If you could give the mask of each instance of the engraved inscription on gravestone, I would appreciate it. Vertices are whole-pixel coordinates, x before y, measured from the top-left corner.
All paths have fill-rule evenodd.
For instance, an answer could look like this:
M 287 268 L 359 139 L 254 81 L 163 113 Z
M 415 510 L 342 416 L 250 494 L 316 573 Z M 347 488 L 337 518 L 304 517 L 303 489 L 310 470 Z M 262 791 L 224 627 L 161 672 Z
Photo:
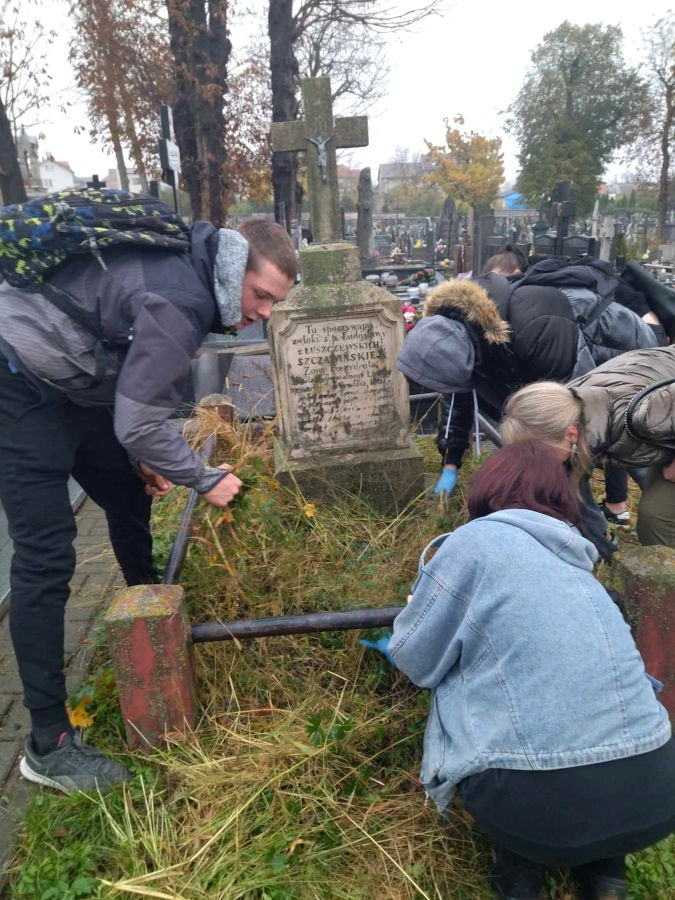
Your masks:
M 408 446 L 407 421 L 401 419 L 400 410 L 405 408 L 394 395 L 401 390 L 390 361 L 396 357 L 398 319 L 390 318 L 386 309 L 362 308 L 345 315 L 318 317 L 293 316 L 280 334 L 283 358 L 282 363 L 287 375 L 282 382 L 282 403 L 286 413 L 283 424 L 284 438 L 293 458 L 299 458 L 329 450 L 334 451 L 383 446 Z

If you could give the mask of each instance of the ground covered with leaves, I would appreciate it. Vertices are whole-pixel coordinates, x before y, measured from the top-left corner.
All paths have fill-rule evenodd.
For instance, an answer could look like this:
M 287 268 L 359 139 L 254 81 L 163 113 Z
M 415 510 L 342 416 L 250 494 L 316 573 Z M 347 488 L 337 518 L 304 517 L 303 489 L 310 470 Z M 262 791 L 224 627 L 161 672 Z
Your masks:
M 418 773 L 428 700 L 378 654 L 359 644 L 360 632 L 335 633 L 200 645 L 194 649 L 201 716 L 194 735 L 148 757 L 126 757 L 113 676 L 101 640 L 100 665 L 71 704 L 94 743 L 126 760 L 137 772 L 133 783 L 106 795 L 82 794 L 66 797 L 43 791 L 30 804 L 7 896 L 35 900 L 153 897 L 173 900 L 485 900 L 492 895 L 487 878 L 490 851 L 458 804 L 442 823 L 418 784 Z M 332 504 L 313 504 L 296 491 L 283 488 L 273 478 L 271 433 L 234 430 L 220 424 L 215 461 L 234 461 L 247 489 L 231 509 L 198 508 L 182 578 L 193 622 L 403 604 L 422 548 L 434 536 L 464 521 L 464 495 L 475 461 L 463 468 L 459 487 L 448 507 L 423 497 L 391 519 L 379 516 L 357 497 L 344 497 Z M 666 842 L 631 860 L 634 900 L 666 900 L 675 882 L 675 844 Z M 156 506 L 154 524 L 159 565 L 165 562 L 187 494 L 181 489 Z M 553 875 L 547 887 L 548 898 L 571 897 L 565 881 Z M 430 472 L 438 473 L 437 453 L 428 439 L 420 441 Z M 203 416 L 201 439 L 217 425 L 214 417 Z

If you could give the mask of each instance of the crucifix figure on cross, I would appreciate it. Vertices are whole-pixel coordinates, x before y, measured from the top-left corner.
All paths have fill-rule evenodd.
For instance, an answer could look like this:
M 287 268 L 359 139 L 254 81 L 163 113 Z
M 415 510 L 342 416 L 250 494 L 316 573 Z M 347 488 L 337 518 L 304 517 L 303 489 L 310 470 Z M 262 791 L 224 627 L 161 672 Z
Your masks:
M 308 166 L 308 179 L 311 225 L 315 243 L 329 243 L 341 240 L 336 154 L 336 149 L 368 145 L 368 125 L 366 116 L 339 118 L 333 119 L 330 83 L 328 77 L 301 79 L 301 86 L 305 116 L 304 120 L 273 124 L 271 129 L 272 149 L 277 152 L 305 152 L 310 154 Z
M 331 139 L 335 136 L 331 134 L 326 138 L 322 139 L 320 138 L 316 139 L 308 136 L 305 139 L 316 146 L 318 154 L 318 163 L 322 176 L 322 182 L 326 184 L 327 178 L 327 159 L 326 146 Z

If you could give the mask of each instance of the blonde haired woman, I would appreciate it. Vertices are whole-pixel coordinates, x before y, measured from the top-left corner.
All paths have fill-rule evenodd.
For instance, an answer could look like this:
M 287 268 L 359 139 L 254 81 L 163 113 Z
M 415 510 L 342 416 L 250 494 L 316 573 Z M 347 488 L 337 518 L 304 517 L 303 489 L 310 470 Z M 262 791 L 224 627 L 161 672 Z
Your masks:
M 589 474 L 593 465 L 607 461 L 622 467 L 650 467 L 647 483 L 639 504 L 637 528 L 640 541 L 644 544 L 661 544 L 675 548 L 675 345 L 664 347 L 632 351 L 615 358 L 565 386 L 555 382 L 539 382 L 526 386 L 511 396 L 507 402 L 500 430 L 505 445 L 538 438 L 553 446 L 576 480 Z

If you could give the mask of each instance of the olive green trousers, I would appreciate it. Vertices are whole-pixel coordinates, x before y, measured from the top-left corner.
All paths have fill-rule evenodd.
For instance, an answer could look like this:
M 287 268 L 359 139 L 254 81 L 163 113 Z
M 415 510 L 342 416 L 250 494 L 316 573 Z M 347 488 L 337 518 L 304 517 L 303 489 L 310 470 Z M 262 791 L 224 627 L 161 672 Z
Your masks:
M 675 548 L 675 483 L 663 479 L 661 464 L 650 467 L 648 471 L 647 482 L 638 507 L 637 528 L 638 538 L 643 545 L 663 545 Z

